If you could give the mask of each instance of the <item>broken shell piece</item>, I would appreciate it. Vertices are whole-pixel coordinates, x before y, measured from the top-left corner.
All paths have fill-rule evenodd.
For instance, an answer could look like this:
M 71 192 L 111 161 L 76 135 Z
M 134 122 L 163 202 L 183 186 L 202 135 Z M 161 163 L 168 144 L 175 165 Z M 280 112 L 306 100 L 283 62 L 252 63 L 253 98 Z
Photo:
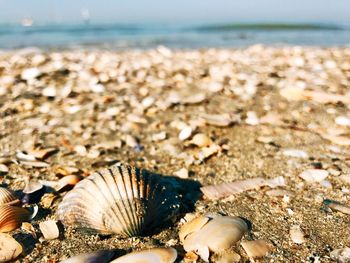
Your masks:
M 260 258 L 266 256 L 269 252 L 273 251 L 273 247 L 272 244 L 264 240 L 256 240 L 252 241 L 242 241 L 241 245 L 247 254 L 249 258 Z
M 41 198 L 45 192 L 44 186 L 39 182 L 33 181 L 29 181 L 26 186 L 23 190 L 24 196 L 22 199 L 22 202 L 27 204 L 39 202 Z
M 229 114 L 227 113 L 223 113 L 225 114 L 201 114 L 200 117 L 206 124 L 216 126 L 223 127 L 228 126 L 234 123 L 239 121 L 239 117 L 233 117 Z
M 280 186 L 285 186 L 285 182 L 284 177 L 280 176 L 275 178 L 269 179 L 259 178 L 255 178 L 228 183 L 224 183 L 217 185 L 210 185 L 199 188 L 207 198 L 212 199 L 217 199 L 227 197 L 231 195 L 237 194 L 245 191 L 254 189 L 259 188 L 263 186 L 268 186 L 272 188 Z
M 292 191 L 283 189 L 272 189 L 265 192 L 265 194 L 269 195 L 267 196 L 275 197 L 279 197 L 290 196 L 290 197 L 294 196 L 294 193 Z
M 350 206 L 340 203 L 340 202 L 328 199 L 325 199 L 323 202 L 323 204 L 326 209 L 326 210 L 337 211 L 346 214 L 350 215 Z
M 9 172 L 9 171 L 8 167 L 4 164 L 1 164 L 0 162 L 0 175 L 3 174 L 5 174 Z
M 138 236 L 144 233 L 145 230 L 149 231 L 154 227 L 158 226 L 172 217 L 178 210 L 180 206 L 180 196 L 175 193 L 172 183 L 166 183 L 162 176 L 154 174 L 148 171 L 121 164 L 116 164 L 108 168 L 94 173 L 77 184 L 73 190 L 69 192 L 63 199 L 58 208 L 58 217 L 64 224 L 93 229 L 102 233 L 113 233 L 122 234 L 128 236 Z
M 199 152 L 197 158 L 201 161 L 203 161 L 208 158 L 217 153 L 221 150 L 221 147 L 219 145 L 215 144 L 211 144 L 211 145 L 207 147 L 203 147 Z
M 16 229 L 21 226 L 22 222 L 27 221 L 28 221 L 34 217 L 36 213 L 35 214 L 24 208 L 5 205 L 1 205 L 3 206 L 0 206 L 0 232 L 8 232 Z
M 27 222 L 23 222 L 21 226 L 21 229 L 30 234 L 36 239 L 37 238 L 36 231 L 32 224 L 31 224 Z
M 56 191 L 59 191 L 68 186 L 74 187 L 72 186 L 74 186 L 80 181 L 84 178 L 83 177 L 79 175 L 68 175 L 63 177 L 58 181 L 58 185 L 55 188 Z
M 303 158 L 308 158 L 308 154 L 304 151 L 296 149 L 286 149 L 282 151 L 283 155 L 290 157 Z
M 233 251 L 227 251 L 229 252 L 225 252 L 221 253 L 219 257 L 213 262 L 224 263 L 233 263 L 240 262 L 241 258 L 241 256 L 237 253 Z
M 332 259 L 340 263 L 346 263 L 350 262 L 350 248 L 346 247 L 345 248 L 337 249 L 333 250 L 330 254 L 331 259 Z
M 245 219 L 238 217 L 211 215 L 205 215 L 186 223 L 181 227 L 179 235 L 181 240 L 182 240 L 185 251 L 193 251 L 201 257 L 204 261 L 208 261 L 210 251 L 216 253 L 223 251 L 229 248 L 241 239 L 246 232 L 250 229 L 250 226 Z
M 202 133 L 197 133 L 199 134 L 195 134 L 192 139 L 189 143 L 195 145 L 199 147 L 205 147 L 211 145 L 213 143 L 211 139 L 206 135 Z
M 189 171 L 185 168 L 181 168 L 181 169 L 175 172 L 174 171 L 174 175 L 180 178 L 185 179 L 189 177 Z
M 290 237 L 293 242 L 297 244 L 301 244 L 305 242 L 305 235 L 303 231 L 301 229 L 299 225 L 293 225 L 290 229 L 289 234 L 290 232 Z
M 350 126 L 350 118 L 346 116 L 339 116 L 335 119 L 335 123 L 342 126 Z
M 6 188 L 2 187 L 0 187 L 0 205 L 15 205 L 20 203 L 20 201 L 14 193 L 10 190 Z
M 39 223 L 39 227 L 43 235 L 46 240 L 50 240 L 55 239 L 59 237 L 59 230 L 57 225 L 55 221 L 53 220 L 49 220 L 47 221 L 46 221 Z
M 19 256 L 22 253 L 23 249 L 22 245 L 16 241 L 13 237 L 7 234 L 1 233 L 0 234 L 0 260 L 1 262 L 5 262 L 13 260 Z
M 191 127 L 189 126 L 187 126 L 183 128 L 180 132 L 178 136 L 178 138 L 182 141 L 183 141 L 191 137 L 193 131 Z
M 94 262 L 103 263 L 107 263 L 111 261 L 115 256 L 116 252 L 115 250 L 100 250 L 102 251 L 98 251 L 91 253 L 81 254 L 62 261 L 60 262 L 63 263 L 90 263 Z
M 308 182 L 319 182 L 323 181 L 327 177 L 329 173 L 327 170 L 317 169 L 310 169 L 303 171 L 299 176 L 303 179 Z
M 165 140 L 167 135 L 166 132 L 162 131 L 164 132 L 160 132 L 152 135 L 152 141 L 160 141 Z
M 174 263 L 177 257 L 177 251 L 173 248 L 169 247 L 171 248 L 156 248 L 135 252 L 133 252 L 126 255 L 118 258 L 110 262 L 113 263 L 133 263 L 137 262 L 150 263 Z
M 27 153 L 30 155 L 35 157 L 36 158 L 41 160 L 46 158 L 49 155 L 57 150 L 56 148 L 52 147 L 51 148 L 41 149 L 35 149 L 27 150 Z

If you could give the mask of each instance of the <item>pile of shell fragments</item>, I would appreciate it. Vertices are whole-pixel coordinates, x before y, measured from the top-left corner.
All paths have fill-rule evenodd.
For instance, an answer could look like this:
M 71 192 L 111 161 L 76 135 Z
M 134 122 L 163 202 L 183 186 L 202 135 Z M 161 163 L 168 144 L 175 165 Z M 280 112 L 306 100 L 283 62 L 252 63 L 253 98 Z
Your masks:
M 43 262 L 136 262 L 141 259 L 153 262 L 350 262 L 350 48 L 263 47 L 258 45 L 243 49 L 219 49 L 176 51 L 162 47 L 147 51 L 70 50 L 57 52 L 32 49 L 0 52 L 0 261 Z

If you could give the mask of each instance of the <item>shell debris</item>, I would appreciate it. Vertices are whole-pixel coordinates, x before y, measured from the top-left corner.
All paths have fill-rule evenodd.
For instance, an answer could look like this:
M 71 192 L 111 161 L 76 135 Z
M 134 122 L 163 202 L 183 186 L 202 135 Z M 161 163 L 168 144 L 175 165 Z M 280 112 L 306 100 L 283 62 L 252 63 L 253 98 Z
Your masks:
M 171 248 L 154 248 L 146 250 L 135 252 L 130 253 L 126 255 L 111 261 L 111 263 L 132 263 L 136 262 L 153 263 L 174 263 L 177 257 L 177 251 L 173 248 L 169 247 Z
M 271 243 L 266 241 L 267 240 L 255 240 L 251 241 L 243 241 L 242 240 L 241 245 L 247 254 L 249 258 L 253 258 L 251 259 L 257 258 L 261 258 L 265 256 L 274 250 L 274 248 Z
M 0 262 L 5 262 L 10 261 L 15 259 L 22 253 L 23 249 L 22 245 L 18 242 L 11 236 L 7 234 L 1 233 L 0 234 Z
M 59 237 L 59 230 L 57 224 L 54 220 L 50 220 L 42 222 L 39 223 L 39 227 L 43 235 L 46 240 L 50 240 L 55 239 Z

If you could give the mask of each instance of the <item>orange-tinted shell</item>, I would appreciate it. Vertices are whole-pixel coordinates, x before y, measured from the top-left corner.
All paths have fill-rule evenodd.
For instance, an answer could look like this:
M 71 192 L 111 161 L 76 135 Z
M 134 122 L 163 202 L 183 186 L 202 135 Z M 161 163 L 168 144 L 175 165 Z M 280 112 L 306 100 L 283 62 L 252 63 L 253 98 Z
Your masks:
M 20 201 L 14 193 L 10 190 L 6 188 L 2 187 L 0 187 L 0 205 L 14 205 L 20 203 Z
M 1 205 L 3 206 L 0 206 L 0 232 L 8 232 L 16 229 L 21 226 L 22 222 L 27 221 L 31 218 L 32 213 L 26 209 L 24 208 L 12 206 L 5 205 Z

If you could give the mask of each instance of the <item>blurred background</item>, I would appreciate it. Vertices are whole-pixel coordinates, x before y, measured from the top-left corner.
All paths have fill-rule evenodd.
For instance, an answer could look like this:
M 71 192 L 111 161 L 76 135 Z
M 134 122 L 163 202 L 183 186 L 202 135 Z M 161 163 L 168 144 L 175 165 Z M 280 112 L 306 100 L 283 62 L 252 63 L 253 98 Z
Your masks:
M 122 1 L 118 0 L 102 0 L 98 1 L 86 0 L 77 0 L 73 1 L 65 0 L 0 0 L 0 48 L 5 49 L 21 48 L 31 46 L 54 48 L 87 47 L 93 47 L 118 49 L 135 48 L 150 48 L 160 45 L 176 48 L 233 47 L 252 45 L 258 43 L 273 45 L 312 45 L 323 46 L 346 45 L 350 44 L 350 0 L 290 0 L 286 1 L 274 0 L 237 1 L 221 0 L 204 0 L 200 1 L 188 0 L 167 1 L 155 0 L 151 1 L 139 0 Z

